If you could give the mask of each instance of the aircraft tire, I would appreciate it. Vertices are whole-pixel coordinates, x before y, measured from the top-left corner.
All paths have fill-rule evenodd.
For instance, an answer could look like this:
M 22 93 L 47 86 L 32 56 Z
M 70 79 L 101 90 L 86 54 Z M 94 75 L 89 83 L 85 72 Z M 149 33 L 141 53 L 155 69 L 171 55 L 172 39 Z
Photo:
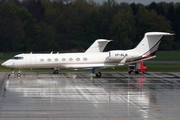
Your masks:
M 58 74 L 58 70 L 56 70 L 52 73 L 54 74 Z
M 97 78 L 101 78 L 102 77 L 101 74 L 102 76 L 101 72 L 97 73 L 96 76 Z

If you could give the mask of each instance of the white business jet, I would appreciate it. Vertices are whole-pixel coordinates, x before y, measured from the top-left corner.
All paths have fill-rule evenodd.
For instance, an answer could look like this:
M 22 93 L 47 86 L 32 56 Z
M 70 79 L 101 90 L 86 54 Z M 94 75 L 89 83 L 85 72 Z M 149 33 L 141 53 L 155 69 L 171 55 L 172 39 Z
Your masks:
M 3 63 L 2 62 L 2 66 L 8 67 L 12 69 L 12 72 L 14 68 L 19 68 L 19 70 L 26 68 L 49 68 L 54 69 L 54 74 L 58 74 L 58 70 L 62 68 L 72 69 L 76 70 L 81 69 L 92 69 L 93 73 L 96 74 L 96 77 L 101 77 L 101 72 L 99 72 L 99 69 L 111 67 L 121 66 L 126 64 L 137 63 L 137 62 L 146 60 L 151 59 L 156 57 L 155 55 L 161 40 L 162 36 L 167 35 L 174 35 L 170 33 L 160 32 L 147 32 L 149 33 L 145 33 L 144 37 L 141 41 L 134 49 L 126 50 L 112 50 L 108 52 L 103 52 L 104 49 L 108 42 L 112 41 L 111 40 L 99 39 L 94 42 L 84 53 L 64 53 L 58 54 L 60 53 L 53 54 L 52 52 L 49 54 L 19 54 L 8 60 Z M 20 76 L 20 70 L 17 75 Z

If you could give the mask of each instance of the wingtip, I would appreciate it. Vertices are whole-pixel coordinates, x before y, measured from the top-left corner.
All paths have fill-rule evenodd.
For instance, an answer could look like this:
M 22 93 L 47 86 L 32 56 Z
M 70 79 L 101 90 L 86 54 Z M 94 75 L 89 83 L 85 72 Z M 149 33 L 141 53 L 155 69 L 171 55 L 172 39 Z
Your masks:
M 174 33 L 170 33 L 170 35 L 177 35 Z
M 162 32 L 148 32 L 146 33 L 144 34 L 148 36 L 149 36 L 153 35 L 151 36 L 157 35 L 161 35 L 159 36 L 164 35 L 176 35 L 174 33 Z

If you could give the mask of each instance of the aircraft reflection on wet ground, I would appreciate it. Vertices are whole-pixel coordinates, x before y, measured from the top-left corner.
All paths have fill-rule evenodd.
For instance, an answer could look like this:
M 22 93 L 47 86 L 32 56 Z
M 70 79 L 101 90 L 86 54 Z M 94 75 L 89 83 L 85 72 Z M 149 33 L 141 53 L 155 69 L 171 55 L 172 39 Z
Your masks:
M 145 83 L 146 79 L 146 78 L 145 74 L 141 74 L 137 76 L 136 75 L 132 76 L 129 76 L 129 80 L 128 81 L 129 85 L 132 85 L 134 87 L 143 87 L 143 83 Z
M 47 73 L 24 73 L 22 78 L 16 78 L 16 76 L 11 76 L 5 80 L 4 85 L 4 91 L 1 96 L 0 107 L 0 118 L 12 119 L 26 119 L 30 118 L 37 119 L 53 119 L 57 119 L 64 118 L 70 120 L 80 119 L 84 120 L 89 119 L 117 119 L 121 118 L 136 119 L 142 119 L 142 120 L 146 118 L 151 119 L 175 119 L 180 118 L 180 114 L 178 114 L 180 110 L 180 73 L 179 72 L 175 73 L 156 73 L 140 74 L 138 75 L 134 74 L 130 75 L 127 73 L 103 73 L 103 78 L 93 78 L 85 73 L 63 73 L 56 75 L 51 74 Z

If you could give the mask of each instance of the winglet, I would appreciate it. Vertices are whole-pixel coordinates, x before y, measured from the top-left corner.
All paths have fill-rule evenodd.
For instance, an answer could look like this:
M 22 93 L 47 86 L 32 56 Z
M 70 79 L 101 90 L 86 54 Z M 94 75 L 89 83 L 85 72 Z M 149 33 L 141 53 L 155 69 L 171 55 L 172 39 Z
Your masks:
M 86 53 L 100 52 L 102 52 L 106 46 L 108 42 L 109 44 L 109 42 L 113 40 L 99 39 L 95 41 L 85 52 Z

